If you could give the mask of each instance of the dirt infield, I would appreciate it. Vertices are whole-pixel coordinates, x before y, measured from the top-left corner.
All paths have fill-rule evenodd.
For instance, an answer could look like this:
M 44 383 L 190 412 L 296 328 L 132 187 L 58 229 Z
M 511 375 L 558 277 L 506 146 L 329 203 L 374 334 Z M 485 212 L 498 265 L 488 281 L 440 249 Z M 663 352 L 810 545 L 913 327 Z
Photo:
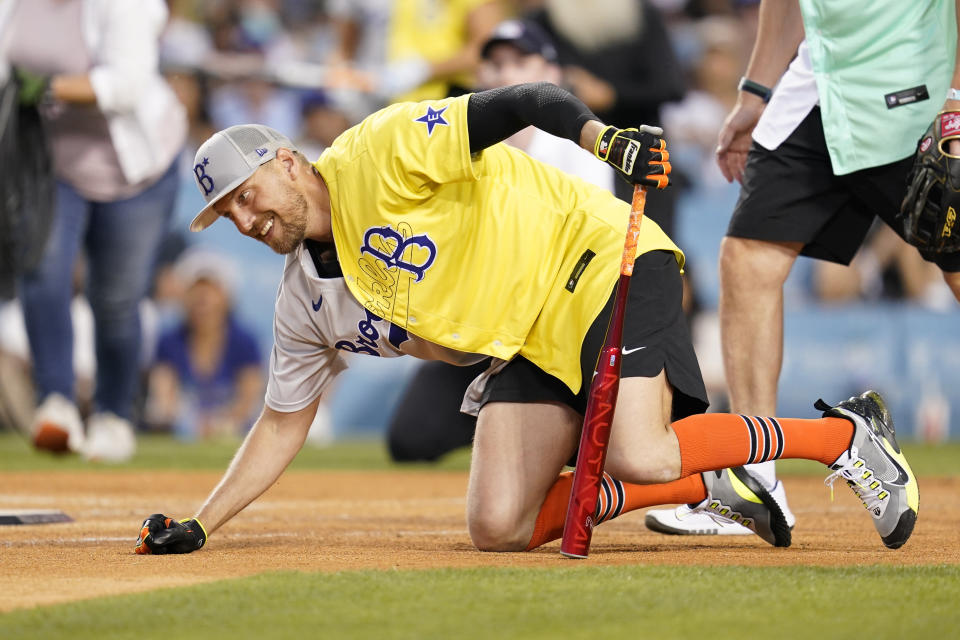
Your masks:
M 464 525 L 466 473 L 422 472 L 291 472 L 258 501 L 215 534 L 203 551 L 185 556 L 137 556 L 132 552 L 139 523 L 155 510 L 179 517 L 191 515 L 221 475 L 217 473 L 175 472 L 128 473 L 108 471 L 0 473 L 0 509 L 63 509 L 76 520 L 72 523 L 0 527 L 0 611 L 283 570 L 411 569 L 488 566 L 565 567 L 581 562 L 597 565 L 642 564 L 777 566 L 886 564 L 893 565 L 960 564 L 960 478 L 921 478 L 921 517 L 912 539 L 901 551 L 885 550 L 857 499 L 838 483 L 834 503 L 818 478 L 789 477 L 784 481 L 798 522 L 791 549 L 773 549 L 756 537 L 679 537 L 658 535 L 643 528 L 643 511 L 628 514 L 597 529 L 588 561 L 562 559 L 556 541 L 533 553 L 499 554 L 474 551 Z

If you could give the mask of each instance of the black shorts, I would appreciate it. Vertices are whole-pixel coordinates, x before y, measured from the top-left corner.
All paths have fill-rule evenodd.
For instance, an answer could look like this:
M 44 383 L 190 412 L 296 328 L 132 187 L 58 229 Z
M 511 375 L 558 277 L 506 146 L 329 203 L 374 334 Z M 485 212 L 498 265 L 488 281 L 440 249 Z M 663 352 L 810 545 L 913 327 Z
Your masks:
M 775 150 L 768 150 L 754 142 L 751 147 L 745 168 L 742 189 L 727 231 L 728 236 L 779 242 L 804 242 L 801 255 L 848 265 L 863 242 L 876 214 L 902 237 L 902 229 L 895 219 L 905 192 L 907 175 L 913 162 L 913 155 L 896 162 L 839 176 L 834 175 L 825 140 L 819 106 L 815 107 L 790 136 Z M 924 257 L 948 272 L 960 271 L 960 253 L 932 255 L 921 253 Z
M 667 251 L 651 251 L 636 259 L 624 317 L 621 377 L 655 377 L 663 370 L 673 388 L 673 419 L 677 420 L 690 415 L 705 412 L 709 403 L 686 320 L 682 310 L 682 280 L 674 254 Z M 519 355 L 486 383 L 480 404 L 491 402 L 552 402 L 565 404 L 581 415 L 585 414 L 590 384 L 605 337 L 614 302 L 612 293 L 605 306 L 589 328 L 582 345 L 580 358 L 583 383 L 579 393 L 575 394 L 562 382 Z

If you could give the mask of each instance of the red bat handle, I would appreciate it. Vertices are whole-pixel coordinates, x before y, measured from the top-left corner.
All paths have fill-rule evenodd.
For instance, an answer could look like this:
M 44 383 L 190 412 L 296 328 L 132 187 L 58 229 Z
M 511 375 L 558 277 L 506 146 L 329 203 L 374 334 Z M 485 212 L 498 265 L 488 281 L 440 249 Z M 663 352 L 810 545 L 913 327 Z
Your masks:
M 625 309 L 646 195 L 645 188 L 637 185 L 634 191 L 633 203 L 613 309 L 608 326 L 605 341 L 599 356 L 596 372 L 591 384 L 561 544 L 561 554 L 571 558 L 587 558 L 591 539 L 597 502 L 617 398 L 621 367 L 622 330 Z

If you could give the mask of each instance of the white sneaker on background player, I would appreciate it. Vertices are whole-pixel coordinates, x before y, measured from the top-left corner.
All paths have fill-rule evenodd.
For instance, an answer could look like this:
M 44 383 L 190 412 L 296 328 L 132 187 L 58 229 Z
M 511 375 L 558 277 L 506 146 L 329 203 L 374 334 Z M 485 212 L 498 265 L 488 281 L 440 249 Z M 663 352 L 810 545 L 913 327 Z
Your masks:
M 86 442 L 81 451 L 84 457 L 89 461 L 116 463 L 125 462 L 132 458 L 136 449 L 136 440 L 133 425 L 128 421 L 109 412 L 105 412 L 92 415 L 88 421 Z
M 45 397 L 41 404 L 37 407 L 31 427 L 31 438 L 36 448 L 57 453 L 76 452 L 84 446 L 84 435 L 83 424 L 76 404 L 61 394 L 57 393 L 51 393 Z
M 748 535 L 753 534 L 752 530 L 735 523 L 711 517 L 708 513 L 698 508 L 702 505 L 688 505 L 684 504 L 672 509 L 649 510 L 645 517 L 645 524 L 648 529 L 661 533 L 676 535 Z M 760 477 L 766 486 L 773 485 L 769 492 L 779 505 L 790 528 L 794 527 L 796 519 L 788 505 L 783 484 L 776 479 L 773 462 L 746 466 L 755 475 Z

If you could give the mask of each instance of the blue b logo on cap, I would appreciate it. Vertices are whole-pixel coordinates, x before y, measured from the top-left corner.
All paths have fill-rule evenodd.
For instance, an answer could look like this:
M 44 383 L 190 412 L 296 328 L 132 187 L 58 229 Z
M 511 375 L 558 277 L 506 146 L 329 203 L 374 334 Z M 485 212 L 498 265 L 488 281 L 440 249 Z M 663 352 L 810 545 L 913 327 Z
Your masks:
M 205 157 L 202 162 L 195 165 L 194 169 L 194 173 L 197 179 L 199 186 L 203 189 L 205 197 L 214 191 L 214 180 L 205 172 L 205 168 L 209 163 L 209 159 Z

